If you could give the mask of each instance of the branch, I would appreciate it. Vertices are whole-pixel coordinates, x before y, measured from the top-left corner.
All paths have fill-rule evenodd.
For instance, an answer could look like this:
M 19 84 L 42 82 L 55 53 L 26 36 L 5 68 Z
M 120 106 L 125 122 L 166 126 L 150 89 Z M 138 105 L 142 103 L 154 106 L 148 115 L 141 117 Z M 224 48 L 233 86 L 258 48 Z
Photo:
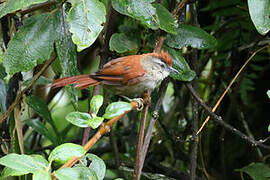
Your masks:
M 188 3 L 189 0 L 180 0 L 182 1 L 178 3 L 172 12 L 172 14 L 176 19 L 176 17 L 184 6 Z
M 84 145 L 84 150 L 85 148 L 86 152 L 90 150 L 93 145 L 106 133 L 110 131 L 111 127 L 120 119 L 126 114 L 130 111 L 127 111 L 122 114 L 110 120 L 103 124 L 93 137 Z M 74 157 L 71 159 L 62 166 L 61 165 L 60 169 L 73 166 L 80 158 L 81 157 Z M 131 102 L 132 108 L 133 110 L 138 108 L 139 104 L 136 102 Z
M 212 112 L 216 112 L 215 111 L 219 105 L 220 103 L 221 102 L 228 91 L 239 75 L 243 70 L 246 66 L 256 54 L 267 47 L 269 47 L 269 45 L 267 45 L 257 50 L 248 58 L 244 64 L 233 78 L 226 89 L 225 90 L 221 96 L 218 100 L 214 107 L 213 106 Z M 199 130 L 198 129 L 197 136 L 200 133 L 209 120 L 210 118 L 210 117 L 209 115 L 203 123 Z
M 35 75 L 30 83 L 19 93 L 17 95 L 13 103 L 9 106 L 8 110 L 4 113 L 0 119 L 0 124 L 7 118 L 14 109 L 20 102 L 20 100 L 23 94 L 24 94 L 29 90 L 31 89 L 34 84 L 39 78 L 42 74 L 50 65 L 56 58 L 56 54 L 52 55 L 50 59 L 44 63 L 44 64 L 41 70 Z
M 57 2 L 55 1 L 49 1 L 47 2 L 46 2 L 36 5 L 24 10 L 18 10 L 17 13 L 21 13 L 22 17 L 23 16 L 26 14 L 42 9 L 45 9 L 57 4 Z
M 145 126 L 150 102 L 151 94 L 149 91 L 145 93 L 144 98 L 144 99 L 148 99 L 148 101 L 145 105 L 142 118 L 140 123 L 140 127 L 138 141 L 136 155 L 136 159 L 134 168 L 133 179 L 138 180 L 140 179 L 141 171 L 142 171 L 143 163 L 142 161 L 145 160 L 141 157 L 143 157 L 143 152 L 144 136 Z
M 106 62 L 108 61 L 109 53 L 109 44 L 110 38 L 114 32 L 115 27 L 116 23 L 115 22 L 117 14 L 115 10 L 112 7 L 111 2 L 110 0 L 107 6 L 108 11 L 107 15 L 107 19 L 103 29 L 104 35 L 100 35 L 100 43 L 101 49 L 99 54 L 101 59 L 100 61 L 99 68 L 101 69 Z M 91 127 L 89 127 L 84 129 L 84 132 L 82 141 L 82 145 L 85 145 L 89 138 Z M 100 91 L 100 85 L 96 85 L 98 86 L 95 86 L 93 91 L 92 96 L 98 95 Z M 89 107 L 89 114 L 91 113 Z
M 219 124 L 224 127 L 230 131 L 234 134 L 240 136 L 240 138 L 241 138 L 253 146 L 259 146 L 266 149 L 270 150 L 270 146 L 264 145 L 262 140 L 257 141 L 251 138 L 250 138 L 246 135 L 232 126 L 228 124 L 224 121 L 223 121 L 222 117 L 215 114 L 210 107 L 206 105 L 197 93 L 193 88 L 191 84 L 187 83 L 186 86 L 189 90 L 193 96 L 198 102 L 206 111 L 209 115 L 214 120 Z
M 137 148 L 137 152 L 136 161 L 134 172 L 134 179 L 140 179 L 140 177 L 144 162 L 146 155 L 150 142 L 152 135 L 152 130 L 154 126 L 155 122 L 158 118 L 158 112 L 160 108 L 163 99 L 169 82 L 169 78 L 165 78 L 160 86 L 159 94 L 160 94 L 159 98 L 155 106 L 155 109 L 153 113 L 153 117 L 151 117 L 143 143 L 142 149 Z M 161 50 L 164 42 L 166 38 L 166 32 L 162 32 L 161 36 L 158 38 L 154 51 L 155 52 L 159 53 Z M 172 14 L 175 18 L 177 16 L 181 9 L 185 6 L 188 1 L 189 0 L 183 0 L 179 3 L 178 3 L 172 12 Z M 148 112 L 148 107 L 145 108 L 147 108 L 144 113 L 145 114 L 149 113 Z M 143 128 L 145 127 L 141 127 L 140 132 L 145 129 Z M 140 134 L 143 136 L 144 134 L 145 133 Z M 145 118 L 146 120 L 146 115 Z M 137 153 L 140 152 L 139 154 Z
M 141 161 L 143 165 L 146 155 L 150 142 L 152 135 L 152 130 L 156 121 L 158 118 L 158 113 L 160 109 L 162 102 L 166 92 L 169 81 L 169 78 L 166 78 L 161 84 L 160 86 L 159 93 L 158 93 L 160 98 L 157 101 L 154 108 L 153 115 L 152 115 L 150 120 L 149 123 L 145 137 L 143 147 L 143 152 L 142 159 Z

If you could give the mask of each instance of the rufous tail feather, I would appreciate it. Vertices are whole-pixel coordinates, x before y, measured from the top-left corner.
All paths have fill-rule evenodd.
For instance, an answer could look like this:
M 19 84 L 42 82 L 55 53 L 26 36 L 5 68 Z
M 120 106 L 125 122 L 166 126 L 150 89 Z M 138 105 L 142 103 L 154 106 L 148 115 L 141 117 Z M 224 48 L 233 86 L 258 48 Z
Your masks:
M 58 87 L 67 86 L 65 85 L 75 84 L 75 87 L 81 89 L 83 89 L 88 87 L 93 86 L 100 84 L 100 82 L 94 79 L 90 78 L 88 74 L 84 75 L 79 75 L 68 77 L 61 78 L 54 81 L 52 85 L 52 87 L 56 88 Z

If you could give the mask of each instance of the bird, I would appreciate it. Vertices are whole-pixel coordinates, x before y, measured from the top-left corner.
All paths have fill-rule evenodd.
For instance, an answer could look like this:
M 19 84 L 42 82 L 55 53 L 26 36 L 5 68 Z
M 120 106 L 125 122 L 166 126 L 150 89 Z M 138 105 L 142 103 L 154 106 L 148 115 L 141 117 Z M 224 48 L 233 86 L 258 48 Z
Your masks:
M 96 72 L 89 74 L 76 75 L 74 76 L 57 79 L 52 83 L 52 87 L 56 88 L 72 84 L 74 84 L 75 88 L 82 89 L 87 88 L 92 86 L 101 85 L 106 89 L 110 90 L 116 95 L 124 96 L 129 97 L 142 97 L 143 93 L 147 91 L 153 91 L 159 84 L 162 80 L 169 76 L 170 72 L 178 73 L 178 71 L 172 67 L 172 58 L 168 52 L 161 51 L 160 53 L 155 52 L 137 55 L 133 55 L 121 57 L 110 61 L 104 65 L 101 69 Z

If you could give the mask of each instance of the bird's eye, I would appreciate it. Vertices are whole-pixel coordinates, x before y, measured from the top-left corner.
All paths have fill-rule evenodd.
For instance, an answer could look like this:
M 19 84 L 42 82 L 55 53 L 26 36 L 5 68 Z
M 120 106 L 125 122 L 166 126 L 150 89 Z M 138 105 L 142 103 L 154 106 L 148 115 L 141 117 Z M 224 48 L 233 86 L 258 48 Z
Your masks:
M 161 65 L 162 68 L 165 68 L 165 64 L 163 62 Z

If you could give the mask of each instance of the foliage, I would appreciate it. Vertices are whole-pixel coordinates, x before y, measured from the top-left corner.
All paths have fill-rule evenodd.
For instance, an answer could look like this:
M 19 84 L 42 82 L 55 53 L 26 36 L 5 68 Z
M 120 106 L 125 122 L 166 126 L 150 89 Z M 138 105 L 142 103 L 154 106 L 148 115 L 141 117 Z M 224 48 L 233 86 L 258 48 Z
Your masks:
M 1 158 L 0 159 L 0 164 L 6 166 L 2 173 L 1 178 L 5 178 L 9 176 L 20 176 L 26 174 L 33 173 L 33 179 L 52 179 L 51 176 L 53 174 L 59 179 L 93 179 L 100 180 L 104 178 L 106 167 L 102 159 L 101 159 L 95 155 L 87 153 L 87 154 L 82 146 L 70 143 L 66 143 L 56 147 L 50 154 L 48 161 L 39 155 L 20 155 L 13 153 L 7 155 Z M 50 173 L 51 169 L 52 162 L 56 162 L 62 164 L 63 164 L 68 160 L 74 156 L 82 156 L 82 159 L 84 159 L 84 163 L 80 164 L 73 168 L 66 168 L 60 169 Z M 87 160 L 90 160 L 91 162 L 89 166 L 87 166 Z
M 93 136 L 105 122 L 117 117 L 133 109 L 129 102 L 120 101 L 105 88 L 91 88 L 81 91 L 72 86 L 68 86 L 60 90 L 51 88 L 49 84 L 56 78 L 96 72 L 97 68 L 111 59 L 129 55 L 153 52 L 160 37 L 166 37 L 162 49 L 169 52 L 173 60 L 173 66 L 180 73 L 171 73 L 164 100 L 160 103 L 160 95 L 157 89 L 152 94 L 152 104 L 147 115 L 147 125 L 151 116 L 159 118 L 155 126 L 142 177 L 146 179 L 196 179 L 190 173 L 195 161 L 199 163 L 196 169 L 196 176 L 217 179 L 238 179 L 245 176 L 258 180 L 270 178 L 269 169 L 268 149 L 262 150 L 260 146 L 250 146 L 244 143 L 256 139 L 261 139 L 261 143 L 268 145 L 270 126 L 268 121 L 269 117 L 269 54 L 270 0 L 224 0 L 190 1 L 175 14 L 174 8 L 184 1 L 168 0 L 159 1 L 149 0 L 70 0 L 66 1 L 26 0 L 8 0 L 0 3 L 0 117 L 12 107 L 9 117 L 0 122 L 0 157 L 1 180 L 13 176 L 23 176 L 22 179 L 29 179 L 28 173 L 34 179 L 52 179 L 52 175 L 58 179 L 115 179 L 120 176 L 127 178 L 133 177 L 130 162 L 135 162 L 136 142 L 140 113 L 131 112 L 118 123 L 112 127 L 110 137 L 101 139 L 91 149 L 92 154 L 87 152 L 84 146 L 79 145 L 81 141 Z M 210 106 L 214 105 L 231 80 L 254 51 L 264 46 L 268 46 L 254 56 L 225 97 L 216 113 L 226 122 L 250 137 L 243 139 L 235 133 L 227 133 L 225 126 L 219 126 L 210 120 L 200 135 L 197 161 L 192 153 L 196 144 L 194 133 L 207 114 L 202 108 L 197 106 L 190 92 L 185 88 L 184 83 L 191 83 L 206 104 Z M 80 157 L 79 163 L 67 168 L 59 168 L 74 156 Z M 42 70 L 43 64 L 55 56 L 55 60 L 46 71 Z M 33 84 L 32 88 L 16 99 L 18 92 L 22 92 L 26 86 Z M 158 103 L 162 104 L 159 113 L 153 109 Z M 42 75 L 37 80 L 33 76 L 42 71 Z M 194 125 L 197 115 L 200 122 Z M 90 133 L 83 129 L 91 127 Z M 13 111 L 16 106 L 17 111 Z

